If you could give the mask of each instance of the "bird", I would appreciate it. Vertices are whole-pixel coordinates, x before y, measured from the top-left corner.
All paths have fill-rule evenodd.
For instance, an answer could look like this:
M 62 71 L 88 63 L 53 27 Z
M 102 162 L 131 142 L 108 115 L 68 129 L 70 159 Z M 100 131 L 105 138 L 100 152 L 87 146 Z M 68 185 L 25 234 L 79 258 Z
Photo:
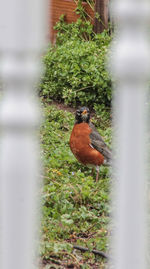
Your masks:
M 112 156 L 112 152 L 111 151 L 104 141 L 100 134 L 96 128 L 92 123 L 90 119 L 90 112 L 89 108 L 84 106 L 77 109 L 75 115 L 75 121 L 74 126 L 71 133 L 69 142 L 70 148 L 72 152 L 76 158 L 81 164 L 89 166 L 95 166 L 96 168 L 96 182 L 98 181 L 99 177 L 99 167 L 102 165 L 111 165 Z

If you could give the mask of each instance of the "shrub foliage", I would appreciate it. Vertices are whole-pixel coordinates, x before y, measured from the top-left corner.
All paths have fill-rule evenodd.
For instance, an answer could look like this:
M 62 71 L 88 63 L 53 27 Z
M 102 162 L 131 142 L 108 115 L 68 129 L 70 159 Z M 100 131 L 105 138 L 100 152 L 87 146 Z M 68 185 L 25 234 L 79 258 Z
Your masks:
M 83 105 L 94 106 L 94 104 L 104 104 L 105 106 L 109 106 L 111 101 L 111 81 L 105 65 L 107 53 L 111 38 L 106 31 L 100 34 L 94 34 L 91 23 L 88 21 L 84 21 L 78 18 L 77 23 L 65 24 L 63 15 L 55 27 L 58 31 L 56 43 L 54 46 L 50 46 L 46 54 L 43 59 L 45 67 L 45 73 L 42 79 L 40 90 L 40 93 L 43 98 L 63 101 L 67 104 L 75 105 Z

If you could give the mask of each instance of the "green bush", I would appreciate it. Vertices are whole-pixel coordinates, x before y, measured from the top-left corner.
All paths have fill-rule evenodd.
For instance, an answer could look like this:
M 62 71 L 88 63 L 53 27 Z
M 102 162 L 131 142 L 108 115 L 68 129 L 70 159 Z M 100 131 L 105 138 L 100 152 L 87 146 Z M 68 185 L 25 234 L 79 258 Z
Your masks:
M 54 28 L 57 31 L 56 46 L 65 44 L 67 40 L 72 41 L 70 40 L 75 40 L 86 41 L 93 40 L 96 35 L 93 31 L 93 26 L 90 21 L 86 20 L 84 20 L 80 18 L 75 22 L 68 24 L 65 21 L 65 16 L 63 15 L 61 15 L 59 22 L 58 21 Z
M 50 99 L 63 101 L 67 104 L 75 105 L 87 105 L 92 107 L 96 104 L 104 104 L 105 106 L 109 106 L 111 101 L 111 81 L 105 66 L 106 57 L 111 38 L 105 31 L 102 34 L 94 35 L 91 24 L 88 21 L 84 22 L 80 19 L 76 22 L 68 25 L 63 22 L 63 16 L 61 21 L 57 24 L 56 28 L 58 31 L 56 45 L 49 48 L 47 53 L 44 57 L 45 73 L 41 83 L 40 92 L 41 96 L 49 100 Z

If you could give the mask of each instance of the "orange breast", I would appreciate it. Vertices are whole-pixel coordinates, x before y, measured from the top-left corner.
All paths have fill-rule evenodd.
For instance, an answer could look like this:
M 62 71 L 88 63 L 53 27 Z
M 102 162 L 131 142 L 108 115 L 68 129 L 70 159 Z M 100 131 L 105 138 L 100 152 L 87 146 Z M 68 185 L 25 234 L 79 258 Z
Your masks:
M 90 146 L 91 145 L 91 141 L 89 136 L 92 130 L 91 129 L 87 123 L 82 123 L 78 124 L 75 124 L 72 131 L 70 138 L 70 146 L 71 150 L 75 156 L 78 160 L 80 162 L 86 165 L 89 164 L 96 165 L 100 165 L 104 162 L 104 158 L 102 154 L 95 149 Z

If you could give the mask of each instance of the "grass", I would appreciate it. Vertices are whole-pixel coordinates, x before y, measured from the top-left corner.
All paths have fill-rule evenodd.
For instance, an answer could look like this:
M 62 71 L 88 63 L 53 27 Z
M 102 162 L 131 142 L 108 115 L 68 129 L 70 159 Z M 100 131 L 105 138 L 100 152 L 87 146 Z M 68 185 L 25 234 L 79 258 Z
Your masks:
M 91 250 L 95 249 L 107 252 L 108 246 L 108 242 L 109 204 L 109 186 L 110 184 L 109 169 L 105 167 L 100 167 L 100 179 L 96 184 L 95 179 L 96 174 L 92 175 L 92 170 L 79 164 L 71 152 L 68 143 L 70 135 L 74 122 L 74 116 L 72 113 L 60 110 L 54 105 L 44 105 L 43 112 L 44 110 L 45 119 L 41 128 L 41 132 L 42 156 L 44 167 L 43 185 L 41 198 L 42 200 L 42 213 L 43 213 L 41 229 L 41 242 L 40 251 L 43 262 L 52 267 L 45 267 L 48 268 L 105 268 L 105 260 L 102 258 L 89 252 L 83 252 L 73 249 L 73 245 L 85 246 Z M 108 123 L 106 128 L 103 123 L 103 129 L 99 129 L 106 142 L 109 143 L 111 138 L 111 130 Z

